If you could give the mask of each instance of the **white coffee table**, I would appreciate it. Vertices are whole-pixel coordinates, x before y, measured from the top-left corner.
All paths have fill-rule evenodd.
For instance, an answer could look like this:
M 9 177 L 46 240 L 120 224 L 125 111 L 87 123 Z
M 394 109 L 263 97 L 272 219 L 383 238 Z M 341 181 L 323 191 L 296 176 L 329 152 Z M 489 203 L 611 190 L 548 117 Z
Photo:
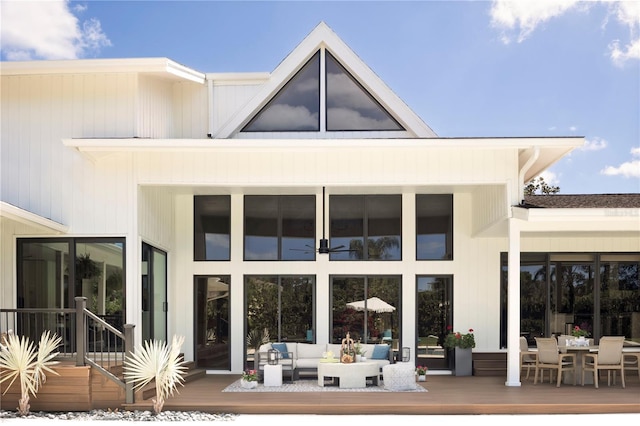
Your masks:
M 339 363 L 320 362 L 318 365 L 318 385 L 324 388 L 324 382 L 325 378 L 339 378 L 339 388 L 366 388 L 366 377 L 373 377 L 374 384 L 378 384 L 378 380 L 380 372 L 378 364 L 373 362 Z

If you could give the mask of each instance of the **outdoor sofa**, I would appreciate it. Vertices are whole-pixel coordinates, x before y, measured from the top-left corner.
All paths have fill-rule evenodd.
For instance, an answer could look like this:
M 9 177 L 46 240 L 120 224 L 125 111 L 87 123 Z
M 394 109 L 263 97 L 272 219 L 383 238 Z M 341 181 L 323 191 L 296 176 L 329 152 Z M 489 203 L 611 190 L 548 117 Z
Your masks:
M 288 375 L 292 380 L 296 380 L 301 374 L 307 376 L 317 376 L 317 370 L 318 364 L 329 352 L 333 353 L 333 357 L 338 360 L 340 356 L 341 344 L 334 344 L 277 342 L 261 345 L 255 356 L 255 367 L 258 372 L 259 380 L 262 381 L 264 369 L 264 365 L 268 364 L 267 354 L 270 349 L 274 349 L 279 351 L 279 358 L 278 363 L 283 366 L 283 375 Z M 367 362 L 376 362 L 379 366 L 381 372 L 385 365 L 393 363 L 393 352 L 390 345 L 386 344 L 360 344 Z

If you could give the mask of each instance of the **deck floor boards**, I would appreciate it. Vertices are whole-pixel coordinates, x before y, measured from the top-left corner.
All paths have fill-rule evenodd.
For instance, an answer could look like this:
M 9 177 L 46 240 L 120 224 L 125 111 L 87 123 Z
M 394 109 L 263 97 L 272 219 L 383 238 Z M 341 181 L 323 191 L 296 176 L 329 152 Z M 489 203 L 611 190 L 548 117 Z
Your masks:
M 427 388 L 428 392 L 404 392 L 374 393 L 350 392 L 253 393 L 221 392 L 224 388 L 239 377 L 232 375 L 209 375 L 178 388 L 178 392 L 166 401 L 163 410 L 187 410 L 214 413 L 258 414 L 400 414 L 412 415 L 447 414 L 589 414 L 640 413 L 640 381 L 635 373 L 627 376 L 626 390 L 621 388 L 619 381 L 616 386 L 606 387 L 606 378 L 598 390 L 592 385 L 579 386 L 563 385 L 558 389 L 554 384 L 545 383 L 534 385 L 532 380 L 524 381 L 520 387 L 505 386 L 505 377 L 464 377 L 429 375 L 426 382 L 419 384 Z M 151 409 L 151 400 L 144 400 L 125 408 L 130 409 Z

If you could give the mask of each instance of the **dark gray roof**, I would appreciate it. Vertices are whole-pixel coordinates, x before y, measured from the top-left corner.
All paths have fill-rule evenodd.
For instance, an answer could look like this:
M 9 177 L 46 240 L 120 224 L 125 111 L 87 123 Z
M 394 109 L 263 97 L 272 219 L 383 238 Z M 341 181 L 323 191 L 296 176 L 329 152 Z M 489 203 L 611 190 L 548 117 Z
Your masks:
M 640 193 L 631 193 L 629 194 L 592 194 L 562 195 L 558 194 L 552 195 L 525 195 L 524 203 L 519 207 L 530 208 L 640 208 Z

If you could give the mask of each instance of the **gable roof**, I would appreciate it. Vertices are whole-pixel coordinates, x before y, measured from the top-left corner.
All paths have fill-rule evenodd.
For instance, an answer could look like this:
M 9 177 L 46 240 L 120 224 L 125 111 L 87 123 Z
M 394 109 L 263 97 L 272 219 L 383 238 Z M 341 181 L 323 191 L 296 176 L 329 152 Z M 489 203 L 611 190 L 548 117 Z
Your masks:
M 320 22 L 312 31 L 275 69 L 258 93 L 245 105 L 225 124 L 214 137 L 220 139 L 233 137 L 292 77 L 318 50 L 324 47 L 330 50 L 332 54 L 382 106 L 393 114 L 407 131 L 409 137 L 429 138 L 438 136 L 360 59 L 324 22 Z

